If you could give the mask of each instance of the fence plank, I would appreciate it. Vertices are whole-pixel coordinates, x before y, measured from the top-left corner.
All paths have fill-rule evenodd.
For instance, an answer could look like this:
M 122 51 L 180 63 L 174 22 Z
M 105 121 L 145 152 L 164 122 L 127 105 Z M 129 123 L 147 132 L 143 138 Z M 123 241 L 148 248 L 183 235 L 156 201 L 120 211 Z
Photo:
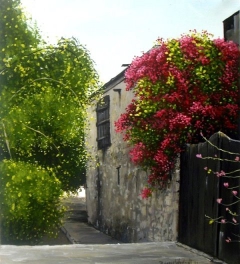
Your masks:
M 188 240 L 189 235 L 189 207 L 188 196 L 184 194 L 189 190 L 189 179 L 190 181 L 189 172 L 189 164 L 188 160 L 189 154 L 188 147 L 187 145 L 186 151 L 181 154 L 180 157 L 180 162 L 181 166 L 180 173 L 180 192 L 179 213 L 179 225 L 178 240 L 183 243 L 187 245 L 189 245 L 190 244 Z

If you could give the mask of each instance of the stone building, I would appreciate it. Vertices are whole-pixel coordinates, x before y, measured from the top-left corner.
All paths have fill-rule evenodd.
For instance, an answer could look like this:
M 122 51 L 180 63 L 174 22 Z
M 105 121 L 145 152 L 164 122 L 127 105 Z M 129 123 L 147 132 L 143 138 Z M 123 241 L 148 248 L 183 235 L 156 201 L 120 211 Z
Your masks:
M 87 143 L 91 157 L 87 174 L 87 181 L 86 196 L 88 216 L 89 223 L 90 223 L 103 232 L 124 242 L 161 241 L 173 241 L 177 240 L 178 221 L 179 179 L 179 164 L 177 164 L 172 176 L 172 180 L 167 189 L 156 193 L 150 198 L 146 200 L 141 198 L 140 194 L 146 182 L 147 174 L 139 168 L 132 164 L 128 156 L 129 148 L 122 138 L 122 135 L 115 132 L 114 123 L 124 111 L 133 98 L 133 94 L 129 91 L 125 90 L 124 76 L 125 69 L 103 86 L 104 90 L 103 99 L 89 107 L 90 127 L 88 134 Z

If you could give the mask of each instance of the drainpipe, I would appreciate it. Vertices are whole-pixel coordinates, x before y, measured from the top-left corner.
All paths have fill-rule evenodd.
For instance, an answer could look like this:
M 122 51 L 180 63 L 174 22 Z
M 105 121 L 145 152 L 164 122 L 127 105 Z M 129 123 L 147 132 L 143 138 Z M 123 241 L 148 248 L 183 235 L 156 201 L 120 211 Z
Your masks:
M 97 170 L 97 221 L 99 222 L 99 226 L 100 228 L 98 229 L 101 229 L 102 222 L 101 207 L 101 184 L 100 169 L 98 165 Z M 99 159 L 97 159 L 97 163 L 100 164 L 99 161 Z

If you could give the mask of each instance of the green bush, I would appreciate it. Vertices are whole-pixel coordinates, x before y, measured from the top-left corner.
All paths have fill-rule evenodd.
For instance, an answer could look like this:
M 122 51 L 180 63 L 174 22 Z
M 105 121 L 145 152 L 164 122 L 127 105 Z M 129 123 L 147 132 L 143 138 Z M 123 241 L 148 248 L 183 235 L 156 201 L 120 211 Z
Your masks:
M 8 243 L 17 243 L 17 242 L 34 244 L 38 242 L 40 238 L 46 235 L 53 236 L 57 234 L 64 212 L 64 208 L 60 203 L 60 197 L 62 193 L 60 181 L 55 177 L 54 173 L 39 166 L 28 163 L 12 161 L 13 160 L 3 160 L 0 164 L 0 169 L 1 173 L 0 178 L 0 189 L 2 228 L 3 239 Z

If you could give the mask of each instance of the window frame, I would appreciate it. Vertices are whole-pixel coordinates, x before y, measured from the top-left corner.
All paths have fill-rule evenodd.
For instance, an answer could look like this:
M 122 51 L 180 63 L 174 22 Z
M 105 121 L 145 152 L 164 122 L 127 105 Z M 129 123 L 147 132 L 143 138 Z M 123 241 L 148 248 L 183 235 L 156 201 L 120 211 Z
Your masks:
M 98 149 L 105 149 L 111 145 L 111 141 L 110 124 L 110 97 L 109 95 L 105 95 L 97 104 L 96 113 L 97 117 L 97 121 L 96 125 L 97 129 L 97 141 Z

